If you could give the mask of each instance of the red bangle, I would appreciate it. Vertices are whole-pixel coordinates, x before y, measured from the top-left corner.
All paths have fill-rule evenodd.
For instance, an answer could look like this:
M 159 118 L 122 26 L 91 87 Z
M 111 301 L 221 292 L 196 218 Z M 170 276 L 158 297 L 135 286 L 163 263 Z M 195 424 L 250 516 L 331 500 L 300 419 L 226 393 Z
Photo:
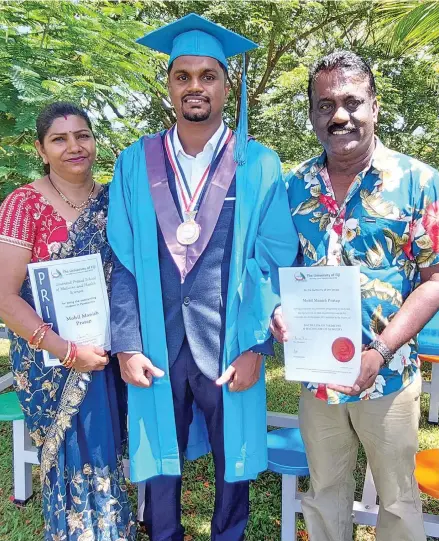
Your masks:
M 29 345 L 32 346 L 34 345 L 35 340 L 40 332 L 47 324 L 43 322 L 42 324 L 37 327 L 37 328 L 33 333 L 31 337 L 28 341 Z
M 74 342 L 68 341 L 67 344 L 67 351 L 66 355 L 64 359 L 61 363 L 64 367 L 68 369 L 72 368 L 76 361 L 77 355 L 77 346 Z
M 38 328 L 33 334 L 31 338 L 28 343 L 29 343 L 30 348 L 35 350 L 36 351 L 41 351 L 40 346 L 48 330 L 52 328 L 52 323 L 43 323 L 43 324 L 38 327 Z M 34 339 L 38 336 L 36 343 L 34 343 Z

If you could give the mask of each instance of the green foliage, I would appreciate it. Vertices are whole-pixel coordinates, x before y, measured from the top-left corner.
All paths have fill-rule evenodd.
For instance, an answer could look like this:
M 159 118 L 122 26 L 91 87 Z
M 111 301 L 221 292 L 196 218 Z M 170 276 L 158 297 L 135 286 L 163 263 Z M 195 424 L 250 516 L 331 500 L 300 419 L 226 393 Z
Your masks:
M 319 152 L 320 148 L 308 121 L 307 72 L 309 65 L 319 57 L 336 48 L 350 48 L 369 60 L 377 77 L 381 110 L 379 132 L 385 143 L 396 149 L 416 156 L 435 166 L 439 165 L 435 150 L 439 139 L 438 104 L 435 84 L 438 80 L 434 47 L 418 40 L 401 52 L 392 49 L 391 45 L 405 18 L 416 12 L 423 25 L 435 15 L 434 2 L 368 1 L 344 0 L 340 1 L 264 0 L 253 2 L 246 0 L 192 0 L 181 2 L 153 0 L 144 1 L 126 0 L 69 1 L 51 0 L 14 0 L 0 3 L 0 34 L 2 69 L 0 75 L 0 199 L 15 187 L 41 176 L 41 165 L 33 147 L 36 116 L 44 105 L 54 100 L 72 100 L 90 112 L 98 140 L 99 154 L 95 172 L 97 180 L 110 181 L 115 159 L 121 150 L 141 135 L 171 126 L 175 118 L 167 97 L 166 80 L 166 57 L 136 44 L 135 39 L 150 30 L 191 12 L 199 13 L 258 42 L 261 46 L 247 57 L 250 133 L 279 152 L 286 169 Z M 232 91 L 225 112 L 226 119 L 233 128 L 239 112 L 241 57 L 234 57 L 230 63 L 229 77 Z M 419 58 L 411 51 L 418 51 L 422 44 L 423 56 Z M 425 6 L 423 19 L 419 17 L 420 5 Z M 413 36 L 414 26 L 408 34 L 406 25 L 406 36 Z
M 0 77 L 0 197 L 16 186 L 41 176 L 41 166 L 33 148 L 35 136 L 35 119 L 42 107 L 51 101 L 66 100 L 75 102 L 90 111 L 101 150 L 96 176 L 108 179 L 117 151 L 141 133 L 136 122 L 128 122 L 118 109 L 131 107 L 141 99 L 145 100 L 144 93 L 164 95 L 165 89 L 156 81 L 151 52 L 134 43 L 134 38 L 144 34 L 149 27 L 135 18 L 141 8 L 135 3 L 116 4 L 112 2 L 102 2 L 91 4 L 60 1 L 16 1 L 0 4 L 0 31 L 2 70 Z M 109 114 L 122 117 L 121 128 L 110 122 Z
M 439 52 L 439 4 L 436 0 L 423 2 L 415 1 L 387 0 L 382 0 L 377 7 L 381 15 L 384 25 L 393 27 L 389 46 L 393 51 L 410 52 L 421 49 L 426 46 L 432 46 L 436 53 Z

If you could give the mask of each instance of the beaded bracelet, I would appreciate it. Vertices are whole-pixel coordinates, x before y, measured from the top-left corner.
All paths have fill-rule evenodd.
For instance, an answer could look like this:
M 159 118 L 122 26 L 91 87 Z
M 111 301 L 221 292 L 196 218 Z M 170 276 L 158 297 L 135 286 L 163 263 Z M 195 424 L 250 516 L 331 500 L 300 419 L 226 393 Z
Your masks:
M 53 324 L 51 323 L 43 323 L 37 330 L 31 338 L 29 342 L 29 344 L 30 348 L 35 350 L 36 351 L 41 351 L 40 347 L 43 340 L 48 330 L 52 328 Z M 37 335 L 38 339 L 35 344 L 33 342 Z M 40 333 L 39 336 L 38 333 Z

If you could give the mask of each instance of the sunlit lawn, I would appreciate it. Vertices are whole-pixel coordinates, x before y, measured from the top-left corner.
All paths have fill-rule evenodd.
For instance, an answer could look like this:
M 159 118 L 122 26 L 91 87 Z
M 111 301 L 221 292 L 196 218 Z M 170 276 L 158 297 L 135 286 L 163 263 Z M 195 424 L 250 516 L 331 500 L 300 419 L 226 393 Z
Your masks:
M 9 423 L 0 423 L 0 541 L 22 541 L 42 539 L 43 520 L 41 513 L 41 502 L 38 486 L 38 468 L 34 466 L 34 496 L 25 508 L 17 508 L 9 499 L 13 492 L 12 483 L 12 431 Z M 183 509 L 186 534 L 185 541 L 209 541 L 209 527 L 214 497 L 213 466 L 210 456 L 192 463 L 186 463 L 183 487 Z M 260 476 L 258 480 L 251 485 L 251 502 L 252 512 L 247 534 L 248 541 L 275 541 L 280 539 L 281 491 L 280 476 L 267 472 Z M 291 413 L 297 413 L 299 394 L 299 388 L 297 384 L 285 382 L 283 378 L 283 368 L 279 352 L 277 358 L 269 360 L 267 368 L 268 388 L 268 408 L 272 411 Z M 422 419 L 420 433 L 420 445 L 422 449 L 439 447 L 439 429 L 425 422 L 428 416 L 428 396 L 424 395 L 422 399 Z M 360 499 L 365 467 L 365 458 L 361 449 L 356 472 L 357 486 L 356 498 Z M 0 339 L 0 376 L 8 371 L 7 349 L 9 343 Z M 373 528 L 357 527 L 355 537 L 356 541 L 370 541 L 375 538 Z M 424 512 L 439 513 L 439 505 L 437 501 L 424 496 Z M 131 485 L 130 490 L 134 506 L 136 495 L 135 486 Z M 147 541 L 147 536 L 140 530 L 138 541 Z M 301 487 L 306 488 L 306 478 Z M 302 530 L 302 540 L 307 538 Z M 301 521 L 300 528 L 304 531 L 304 525 Z

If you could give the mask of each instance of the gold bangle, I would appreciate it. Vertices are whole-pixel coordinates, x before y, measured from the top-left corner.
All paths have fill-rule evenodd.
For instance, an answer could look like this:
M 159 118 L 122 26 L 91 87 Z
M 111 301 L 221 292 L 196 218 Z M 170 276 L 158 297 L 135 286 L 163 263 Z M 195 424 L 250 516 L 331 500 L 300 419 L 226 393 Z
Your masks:
M 67 351 L 65 356 L 62 362 L 64 363 L 68 361 L 70 357 L 71 349 L 71 342 L 69 341 L 67 341 Z

